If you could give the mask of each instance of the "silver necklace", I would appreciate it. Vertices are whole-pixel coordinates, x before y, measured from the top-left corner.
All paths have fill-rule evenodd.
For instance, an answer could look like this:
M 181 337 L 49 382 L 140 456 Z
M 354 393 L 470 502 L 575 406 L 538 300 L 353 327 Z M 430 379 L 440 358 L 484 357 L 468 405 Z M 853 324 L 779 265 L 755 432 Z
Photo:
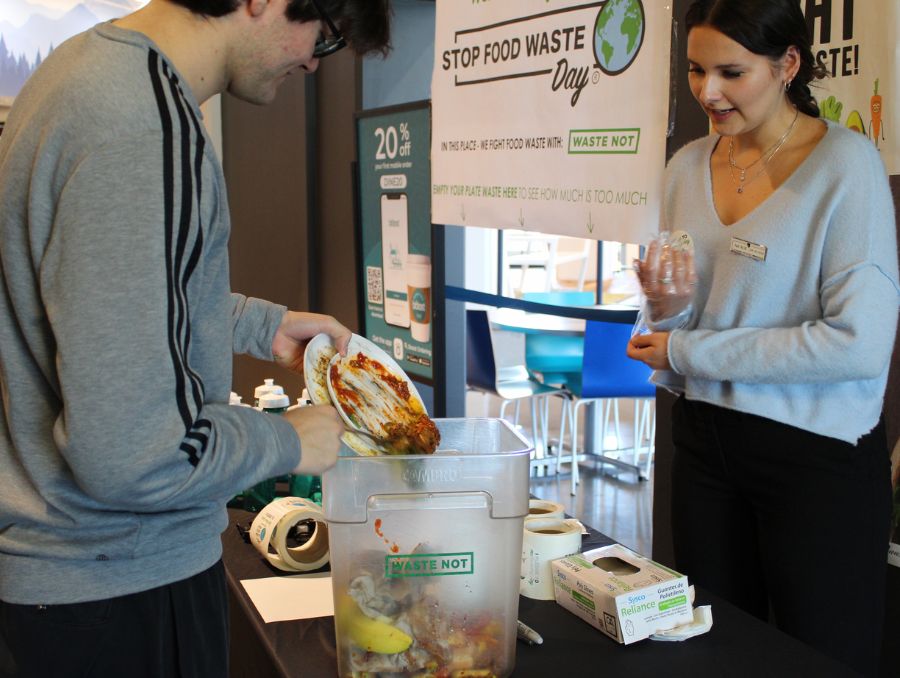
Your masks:
M 799 109 L 795 107 L 795 115 L 791 123 L 783 135 L 770 147 L 754 161 L 745 167 L 738 166 L 734 159 L 734 136 L 729 137 L 728 157 L 730 177 L 737 186 L 737 193 L 742 194 L 746 186 L 753 182 L 767 170 L 767 166 L 786 142 L 792 131 L 799 116 Z M 760 168 L 748 181 L 746 177 L 748 171 L 759 162 L 763 162 Z M 736 178 L 735 169 L 740 173 Z

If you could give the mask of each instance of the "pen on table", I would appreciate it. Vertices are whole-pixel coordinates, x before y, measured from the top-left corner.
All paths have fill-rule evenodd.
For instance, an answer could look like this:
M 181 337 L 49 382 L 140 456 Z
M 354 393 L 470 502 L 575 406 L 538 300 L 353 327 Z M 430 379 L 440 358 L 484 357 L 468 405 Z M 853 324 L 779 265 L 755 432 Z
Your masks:
M 539 645 L 543 643 L 542 637 L 534 630 L 521 621 L 517 621 L 517 638 L 522 640 L 531 645 Z

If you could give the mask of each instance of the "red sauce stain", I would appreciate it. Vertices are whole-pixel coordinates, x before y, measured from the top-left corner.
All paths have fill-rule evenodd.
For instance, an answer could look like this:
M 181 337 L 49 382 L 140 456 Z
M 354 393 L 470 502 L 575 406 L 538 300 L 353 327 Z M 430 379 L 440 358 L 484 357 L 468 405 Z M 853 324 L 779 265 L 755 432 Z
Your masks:
M 344 412 L 349 415 L 353 414 L 355 408 L 357 408 L 362 404 L 358 394 L 354 390 L 346 388 L 341 384 L 340 375 L 337 363 L 331 366 L 329 374 L 330 381 L 336 397 Z
M 385 366 L 378 361 L 371 359 L 359 352 L 355 358 L 349 361 L 349 365 L 353 368 L 370 374 L 374 374 L 389 386 L 403 401 L 409 401 L 410 397 L 409 387 L 408 383 L 389 372 Z M 336 365 L 332 366 L 333 382 L 337 378 Z
M 382 538 L 385 544 L 391 544 L 390 548 L 391 552 L 395 553 L 399 553 L 399 547 L 396 543 L 392 543 L 391 540 L 385 537 L 381 529 L 383 524 L 382 519 L 378 518 L 374 520 L 374 530 L 377 535 Z

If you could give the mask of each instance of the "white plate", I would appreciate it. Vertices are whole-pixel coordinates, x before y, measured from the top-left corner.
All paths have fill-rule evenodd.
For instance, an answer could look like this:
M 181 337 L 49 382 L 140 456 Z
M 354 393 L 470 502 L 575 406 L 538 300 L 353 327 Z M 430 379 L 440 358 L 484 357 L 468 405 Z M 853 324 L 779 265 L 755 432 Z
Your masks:
M 333 344 L 330 336 L 325 333 L 321 333 L 312 338 L 305 349 L 304 358 L 304 377 L 309 397 L 313 404 L 320 405 L 332 404 L 327 385 L 328 364 L 332 357 L 337 354 L 337 349 Z
M 333 405 L 327 384 L 328 367 L 331 360 L 338 353 L 329 335 L 322 333 L 317 335 L 308 343 L 304 355 L 304 377 L 306 386 L 311 402 L 316 405 Z M 343 441 L 349 449 L 363 456 L 370 456 L 381 454 L 382 450 L 369 439 L 346 431 L 342 436 Z
M 401 421 L 408 417 L 407 413 L 427 415 L 424 403 L 413 383 L 398 364 L 383 350 L 365 338 L 353 334 L 346 357 L 334 354 L 330 360 L 326 382 L 331 400 L 349 428 L 366 430 L 378 436 L 388 437 L 384 424 L 393 421 Z M 385 372 L 388 378 L 372 378 L 373 372 L 359 369 L 355 364 L 361 355 L 376 372 Z M 366 446 L 382 453 L 390 452 L 366 437 Z M 346 388 L 346 395 L 339 399 L 335 389 Z M 337 370 L 337 383 L 331 378 L 332 370 Z
M 341 358 L 329 335 L 322 332 L 309 341 L 304 354 L 304 377 L 310 400 L 317 405 L 334 405 L 342 418 L 350 428 L 358 428 L 341 408 L 337 406 L 330 392 L 328 376 L 330 363 Z M 424 404 L 413 383 L 392 357 L 366 338 L 353 334 L 349 344 L 346 360 L 360 352 L 370 359 L 379 361 L 393 375 L 407 383 L 410 394 L 410 403 L 425 412 Z M 385 453 L 385 449 L 369 438 L 347 432 L 342 435 L 342 440 L 352 451 L 364 456 L 371 456 Z M 378 435 L 380 429 L 373 431 Z

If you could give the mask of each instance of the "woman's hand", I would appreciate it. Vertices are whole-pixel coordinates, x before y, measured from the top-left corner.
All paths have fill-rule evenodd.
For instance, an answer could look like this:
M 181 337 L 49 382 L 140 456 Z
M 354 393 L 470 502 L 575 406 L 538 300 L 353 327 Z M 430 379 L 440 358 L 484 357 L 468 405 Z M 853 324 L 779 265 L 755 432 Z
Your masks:
M 632 337 L 628 344 L 626 352 L 629 357 L 644 363 L 655 370 L 670 370 L 671 366 L 669 362 L 667 349 L 669 332 L 655 332 L 648 334 L 639 334 Z
M 345 356 L 352 332 L 331 316 L 312 313 L 287 311 L 284 316 L 272 342 L 272 349 L 275 362 L 286 369 L 302 374 L 303 370 L 303 355 L 309 340 L 323 331 L 331 337 L 339 353 Z
M 697 277 L 691 252 L 670 246 L 663 236 L 653 240 L 647 248 L 644 261 L 634 260 L 634 267 L 650 310 L 650 322 L 658 322 L 676 316 L 684 310 L 693 300 Z

